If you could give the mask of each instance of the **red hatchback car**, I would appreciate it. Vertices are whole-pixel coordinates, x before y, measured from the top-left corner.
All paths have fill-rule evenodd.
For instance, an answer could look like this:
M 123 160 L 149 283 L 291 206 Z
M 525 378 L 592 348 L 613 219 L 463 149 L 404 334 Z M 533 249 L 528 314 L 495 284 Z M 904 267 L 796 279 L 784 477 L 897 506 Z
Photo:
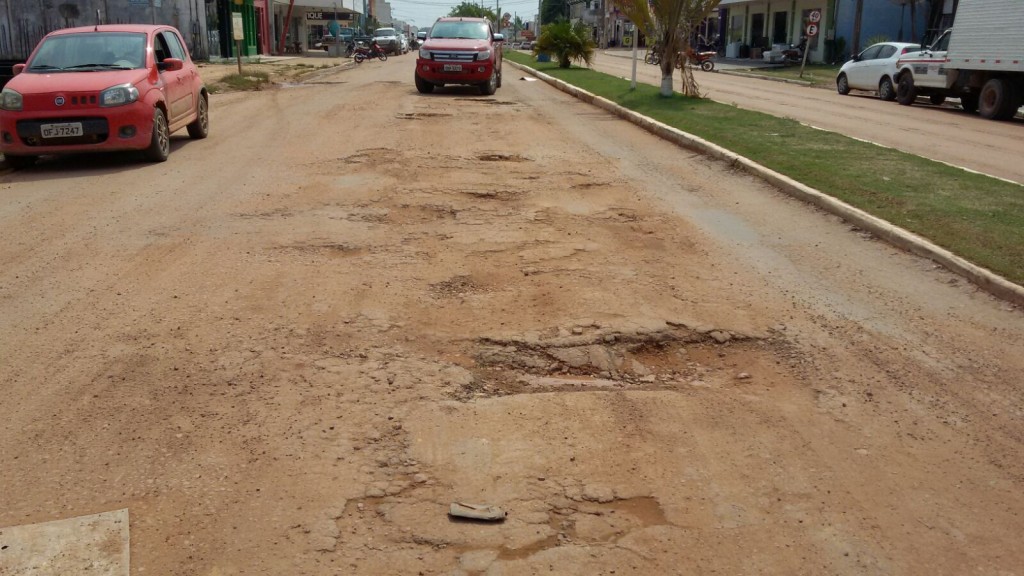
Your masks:
M 14 65 L 14 76 L 0 92 L 0 151 L 14 168 L 30 166 L 39 155 L 135 150 L 141 150 L 150 161 L 165 161 L 169 155 L 170 134 L 184 127 L 193 139 L 206 138 L 209 128 L 208 93 L 178 31 L 172 27 L 155 25 L 101 25 L 59 30 L 45 36 L 25 63 Z

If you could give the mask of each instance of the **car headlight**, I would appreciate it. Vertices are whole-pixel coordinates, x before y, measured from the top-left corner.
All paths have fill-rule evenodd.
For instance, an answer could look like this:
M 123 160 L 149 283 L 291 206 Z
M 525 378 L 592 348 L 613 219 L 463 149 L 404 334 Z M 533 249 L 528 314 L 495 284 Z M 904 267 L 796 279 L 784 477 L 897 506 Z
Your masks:
M 491 51 L 492 50 L 488 49 L 482 51 L 477 54 L 477 60 L 480 61 L 489 60 L 491 57 Z
M 100 105 L 106 107 L 112 107 L 124 105 L 132 103 L 138 100 L 139 96 L 139 92 L 137 88 L 131 84 L 123 84 L 105 89 L 100 95 Z
M 23 107 L 23 98 L 21 94 L 9 88 L 4 88 L 0 93 L 0 109 L 11 111 L 20 111 Z
M 419 52 L 419 56 L 420 58 L 429 60 L 433 57 L 432 56 L 430 51 L 424 48 L 420 48 Z

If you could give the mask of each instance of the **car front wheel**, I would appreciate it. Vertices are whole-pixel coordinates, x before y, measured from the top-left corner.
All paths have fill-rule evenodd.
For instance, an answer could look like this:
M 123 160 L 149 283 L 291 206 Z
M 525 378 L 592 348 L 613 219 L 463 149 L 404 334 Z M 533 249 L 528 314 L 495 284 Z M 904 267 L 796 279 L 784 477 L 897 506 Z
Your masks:
M 837 89 L 838 94 L 843 95 L 849 95 L 850 89 L 847 77 L 845 74 L 841 74 L 837 79 L 836 83 Z
M 492 73 L 488 81 L 482 83 L 479 87 L 479 91 L 481 95 L 489 96 L 494 95 L 497 89 L 497 71 L 492 69 Z
M 892 101 L 896 99 L 896 91 L 889 77 L 884 77 L 880 82 L 878 92 L 879 98 L 885 101 Z
M 12 168 L 18 170 L 28 168 L 34 165 L 37 159 L 37 156 L 17 156 L 5 155 L 4 157 L 8 165 Z
M 200 94 L 197 109 L 197 116 L 195 120 L 187 126 L 189 136 L 193 139 L 202 139 L 208 137 L 209 126 L 208 97 L 204 94 Z
M 435 85 L 431 83 L 424 80 L 416 74 L 414 75 L 416 88 L 417 88 L 418 92 L 425 94 L 431 93 L 434 89 Z
M 899 79 L 897 87 L 897 101 L 902 105 L 911 105 L 916 101 L 917 92 L 912 75 L 908 73 L 904 73 Z
M 162 162 L 167 160 L 170 150 L 169 139 L 170 141 L 170 133 L 166 117 L 164 113 L 161 109 L 157 108 L 154 112 L 154 116 L 151 140 L 149 147 L 144 152 L 146 158 L 151 161 L 156 162 Z

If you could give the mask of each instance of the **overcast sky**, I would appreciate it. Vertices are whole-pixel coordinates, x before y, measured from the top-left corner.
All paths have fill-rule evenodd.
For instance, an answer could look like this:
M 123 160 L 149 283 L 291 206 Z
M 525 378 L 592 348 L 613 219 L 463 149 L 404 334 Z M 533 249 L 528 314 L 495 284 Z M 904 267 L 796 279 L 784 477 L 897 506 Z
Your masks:
M 389 0 L 395 17 L 403 20 L 420 28 L 428 28 L 438 17 L 446 16 L 453 7 L 461 3 L 461 1 L 439 0 Z M 533 20 L 538 8 L 538 0 L 503 0 L 500 4 L 502 13 L 517 15 L 525 22 Z M 493 10 L 496 6 L 495 0 L 484 0 L 483 5 Z M 348 7 L 352 1 L 358 2 L 358 11 L 362 6 L 362 0 L 345 0 Z

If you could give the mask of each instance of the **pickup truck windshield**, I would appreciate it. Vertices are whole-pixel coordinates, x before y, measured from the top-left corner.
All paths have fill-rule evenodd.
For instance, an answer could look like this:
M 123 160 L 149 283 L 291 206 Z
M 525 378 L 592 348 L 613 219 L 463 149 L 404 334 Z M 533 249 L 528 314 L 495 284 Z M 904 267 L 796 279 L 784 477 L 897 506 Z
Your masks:
M 485 23 L 475 22 L 466 22 L 453 21 L 449 22 L 436 22 L 430 33 L 430 38 L 453 39 L 489 39 L 489 32 L 488 27 Z

